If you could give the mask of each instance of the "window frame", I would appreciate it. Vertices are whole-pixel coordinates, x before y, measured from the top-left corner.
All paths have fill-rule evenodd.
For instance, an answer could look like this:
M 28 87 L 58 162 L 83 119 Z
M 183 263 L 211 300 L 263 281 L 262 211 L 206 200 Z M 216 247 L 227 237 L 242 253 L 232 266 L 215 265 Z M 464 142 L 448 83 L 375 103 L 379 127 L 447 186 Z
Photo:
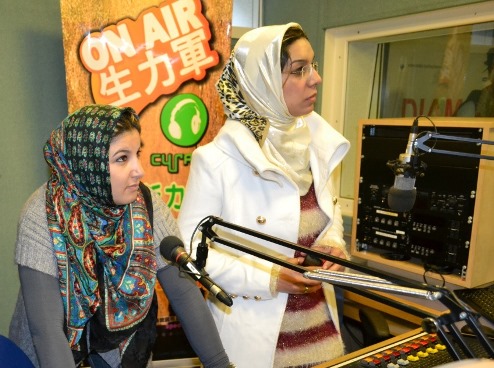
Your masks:
M 330 28 L 325 31 L 322 97 L 321 115 L 335 127 L 340 133 L 344 134 L 346 118 L 345 113 L 349 57 L 349 44 L 354 41 L 371 40 L 389 36 L 404 35 L 411 33 L 494 21 L 494 0 L 479 3 L 432 11 L 352 25 Z M 341 197 L 341 187 L 342 175 L 340 166 L 335 174 L 334 186 L 339 196 L 343 215 L 353 217 L 353 199 Z M 354 153 L 357 142 L 349 137 Z M 367 118 L 369 105 L 365 106 L 366 113 L 362 114 L 361 118 Z M 354 162 L 348 162 L 356 167 Z

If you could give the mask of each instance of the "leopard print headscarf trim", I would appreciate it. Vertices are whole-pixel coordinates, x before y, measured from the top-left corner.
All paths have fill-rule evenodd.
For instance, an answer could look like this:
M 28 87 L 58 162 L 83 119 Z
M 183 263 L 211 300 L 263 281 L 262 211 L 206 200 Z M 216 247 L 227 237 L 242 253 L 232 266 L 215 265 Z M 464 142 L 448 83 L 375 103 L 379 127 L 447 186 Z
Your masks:
M 244 125 L 253 133 L 257 142 L 262 146 L 266 137 L 269 126 L 269 122 L 267 118 L 263 117 L 251 109 L 247 104 L 242 94 L 235 74 L 233 70 L 234 51 L 231 56 L 224 69 L 216 85 L 216 88 L 219 93 L 226 114 L 228 118 L 240 121 Z

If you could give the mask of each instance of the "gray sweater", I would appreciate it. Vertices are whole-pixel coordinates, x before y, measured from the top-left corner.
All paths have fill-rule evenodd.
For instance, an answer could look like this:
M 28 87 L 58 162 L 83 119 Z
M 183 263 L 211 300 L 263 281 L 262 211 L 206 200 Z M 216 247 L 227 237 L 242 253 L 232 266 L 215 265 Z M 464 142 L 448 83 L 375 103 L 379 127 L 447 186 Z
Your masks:
M 20 215 L 16 245 L 15 260 L 19 266 L 21 278 L 21 288 L 10 327 L 9 336 L 29 357 L 36 367 L 48 366 L 54 368 L 56 364 L 61 367 L 69 367 L 68 359 L 72 357 L 67 340 L 63 340 L 63 307 L 58 288 L 56 260 L 48 227 L 45 209 L 45 184 L 34 192 L 26 203 Z M 157 256 L 158 279 L 182 325 L 192 347 L 206 367 L 228 367 L 228 361 L 210 313 L 198 288 L 188 277 L 182 277 L 177 268 L 167 263 L 161 256 Z M 159 246 L 162 239 L 170 234 L 181 238 L 175 219 L 164 202 L 157 193 L 151 191 L 153 206 L 153 228 L 155 251 L 159 255 Z M 39 284 L 43 279 L 42 290 L 32 286 L 32 283 Z M 72 359 L 71 364 L 75 366 Z

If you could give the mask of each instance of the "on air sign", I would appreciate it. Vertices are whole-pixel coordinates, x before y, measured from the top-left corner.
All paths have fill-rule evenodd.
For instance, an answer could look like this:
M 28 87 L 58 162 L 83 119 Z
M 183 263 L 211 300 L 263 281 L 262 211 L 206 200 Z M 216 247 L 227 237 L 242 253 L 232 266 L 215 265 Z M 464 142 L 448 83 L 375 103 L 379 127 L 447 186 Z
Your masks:
M 231 40 L 232 0 L 138 0 L 134 1 L 60 0 L 61 8 L 68 109 L 73 111 L 89 103 L 97 103 L 133 107 L 140 116 L 142 146 L 141 159 L 145 173 L 143 181 L 163 198 L 174 215 L 178 216 L 190 168 L 192 152 L 198 146 L 210 142 L 223 124 L 225 115 L 215 85 L 222 72 L 222 64 L 230 57 Z
M 79 56 L 83 65 L 91 73 L 90 86 L 93 97 L 96 103 L 133 107 L 138 113 L 161 96 L 172 94 L 185 82 L 193 79 L 199 81 L 205 77 L 206 70 L 218 64 L 219 60 L 217 52 L 211 49 L 209 43 L 211 35 L 208 21 L 202 13 L 201 0 L 177 0 L 164 2 L 157 6 L 146 9 L 136 19 L 126 18 L 99 31 L 90 32 L 80 43 Z

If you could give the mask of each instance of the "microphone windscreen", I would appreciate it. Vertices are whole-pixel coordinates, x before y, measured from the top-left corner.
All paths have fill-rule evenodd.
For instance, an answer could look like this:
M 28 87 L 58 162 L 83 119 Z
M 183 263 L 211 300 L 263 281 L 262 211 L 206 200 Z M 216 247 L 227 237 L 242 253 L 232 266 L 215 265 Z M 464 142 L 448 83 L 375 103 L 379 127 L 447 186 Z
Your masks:
M 397 175 L 395 178 L 394 182 L 393 187 L 400 190 L 410 191 L 414 189 L 415 189 L 415 184 L 416 178 L 414 177 L 409 177 L 402 175 Z
M 413 207 L 416 199 L 416 189 L 414 188 L 410 190 L 406 190 L 398 189 L 393 186 L 390 188 L 387 199 L 389 208 L 395 211 L 400 212 L 406 212 L 410 211 Z
M 173 255 L 176 248 L 181 247 L 185 246 L 184 245 L 181 239 L 175 236 L 167 236 L 161 241 L 160 246 L 160 252 L 163 257 L 167 260 L 173 262 L 175 262 L 175 256 Z

